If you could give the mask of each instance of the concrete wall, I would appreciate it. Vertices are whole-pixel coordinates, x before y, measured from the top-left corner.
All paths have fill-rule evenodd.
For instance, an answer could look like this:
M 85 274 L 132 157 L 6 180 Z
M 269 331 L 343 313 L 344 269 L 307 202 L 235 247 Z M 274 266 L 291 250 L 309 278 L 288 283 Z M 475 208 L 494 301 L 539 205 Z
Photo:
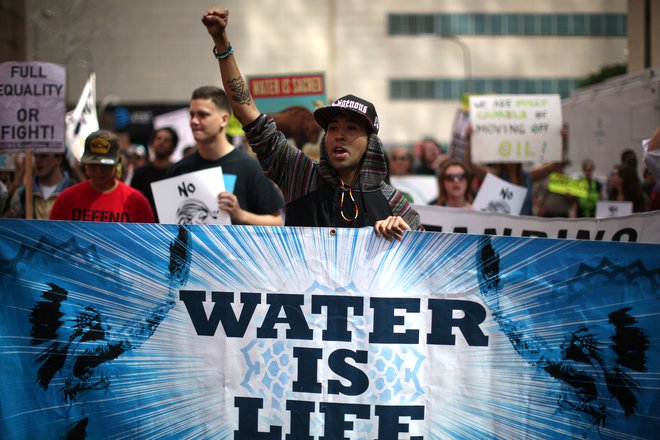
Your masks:
M 0 0 L 0 62 L 16 60 L 25 60 L 26 56 L 25 13 L 25 6 L 23 1 L 19 0 Z
M 628 66 L 628 71 L 632 73 L 654 66 L 660 65 L 660 25 L 660 1 L 656 0 L 628 0 L 628 26 L 629 30 L 628 35 L 629 43 Z
M 463 13 L 474 12 L 501 13 L 626 13 L 627 0 L 557 0 L 550 2 L 531 2 L 527 0 L 406 0 L 224 0 L 224 5 L 230 8 L 230 37 L 244 75 L 325 71 L 330 99 L 348 93 L 361 95 L 375 103 L 381 118 L 381 136 L 386 143 L 410 143 L 427 134 L 448 141 L 453 115 L 458 103 L 450 101 L 389 101 L 389 80 L 394 77 L 463 78 L 463 55 L 457 43 L 436 38 L 410 37 L 391 37 L 387 35 L 387 13 Z M 75 103 L 89 71 L 97 71 L 97 97 L 105 103 L 162 103 L 187 102 L 191 91 L 201 84 L 220 84 L 218 68 L 211 54 L 211 41 L 200 21 L 202 12 L 218 1 L 144 0 L 27 0 L 28 58 L 65 64 L 68 70 L 68 100 Z M 531 77 L 582 77 L 605 65 L 626 60 L 626 39 L 583 37 L 488 37 L 460 36 L 471 53 L 473 77 L 512 76 Z

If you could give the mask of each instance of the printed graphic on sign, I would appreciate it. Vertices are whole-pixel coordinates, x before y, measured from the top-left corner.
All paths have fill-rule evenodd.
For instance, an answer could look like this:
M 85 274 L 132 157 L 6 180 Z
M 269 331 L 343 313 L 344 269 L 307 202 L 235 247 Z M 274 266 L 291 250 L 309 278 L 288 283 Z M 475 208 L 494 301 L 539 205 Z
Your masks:
M 211 224 L 231 224 L 231 220 L 227 212 L 219 209 L 217 197 L 219 193 L 225 191 L 224 177 L 220 166 L 166 179 L 151 183 L 158 215 L 160 223 L 187 225 L 194 224 L 200 225 Z
M 519 215 L 525 200 L 527 189 L 524 187 L 512 184 L 488 172 L 478 192 L 472 205 L 473 210 L 496 213 Z
M 314 110 L 325 105 L 326 101 L 325 74 L 321 73 L 299 73 L 301 74 L 287 75 L 247 76 L 247 80 L 251 95 L 261 112 L 270 114 L 276 122 L 279 130 L 298 148 L 302 150 L 306 144 L 316 144 L 320 141 L 321 129 L 313 117 Z
M 596 213 L 596 218 L 604 218 L 624 216 L 631 215 L 633 212 L 633 203 L 629 201 L 607 201 L 603 200 L 597 202 Z
M 0 151 L 17 152 L 28 150 L 42 152 L 63 152 L 65 148 L 65 70 L 63 66 L 41 62 L 12 62 L 0 63 Z
M 477 163 L 490 163 L 512 162 L 533 163 L 556 162 L 562 160 L 562 149 L 561 130 L 562 122 L 560 95 L 489 95 L 487 96 L 470 96 L 470 119 L 472 126 L 472 160 Z
M 8 397 L 0 407 L 1 439 L 86 438 L 340 439 L 541 438 L 645 438 L 660 427 L 656 416 L 660 398 L 660 375 L 658 273 L 660 265 L 658 245 L 409 232 L 397 243 L 378 239 L 371 229 L 196 226 L 0 220 L 0 291 L 13 293 L 0 296 L 0 358 L 3 364 L 0 392 Z

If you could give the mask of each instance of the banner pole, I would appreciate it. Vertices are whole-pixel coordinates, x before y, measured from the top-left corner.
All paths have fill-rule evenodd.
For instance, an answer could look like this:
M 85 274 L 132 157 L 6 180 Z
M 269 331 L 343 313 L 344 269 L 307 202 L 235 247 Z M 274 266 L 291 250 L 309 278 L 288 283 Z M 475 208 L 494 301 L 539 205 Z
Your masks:
M 32 193 L 33 189 L 32 168 L 33 155 L 32 151 L 28 150 L 29 151 L 25 151 L 24 163 L 25 169 L 24 173 L 25 203 L 25 219 L 33 219 L 33 212 Z

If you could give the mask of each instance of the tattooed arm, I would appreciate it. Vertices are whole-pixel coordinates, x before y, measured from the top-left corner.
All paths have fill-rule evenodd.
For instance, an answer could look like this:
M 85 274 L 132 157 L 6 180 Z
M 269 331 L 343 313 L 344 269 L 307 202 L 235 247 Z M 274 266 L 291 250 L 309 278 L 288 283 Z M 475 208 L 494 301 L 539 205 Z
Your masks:
M 226 57 L 218 60 L 224 88 L 228 96 L 232 110 L 237 119 L 245 126 L 254 121 L 260 114 L 251 96 L 246 83 L 241 75 L 240 71 L 233 54 Z M 202 22 L 206 27 L 214 42 L 216 54 L 221 54 L 226 53 L 230 47 L 230 42 L 226 30 L 228 22 L 229 10 L 224 8 L 212 8 L 207 10 L 202 18 Z

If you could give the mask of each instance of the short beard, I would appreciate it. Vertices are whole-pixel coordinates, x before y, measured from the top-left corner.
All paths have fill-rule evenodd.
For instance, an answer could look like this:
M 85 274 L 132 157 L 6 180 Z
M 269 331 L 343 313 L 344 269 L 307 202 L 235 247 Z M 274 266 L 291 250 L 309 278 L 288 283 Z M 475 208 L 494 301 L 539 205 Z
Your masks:
M 164 160 L 169 158 L 173 153 L 173 151 L 162 153 L 164 152 L 154 152 L 155 159 L 160 160 Z

